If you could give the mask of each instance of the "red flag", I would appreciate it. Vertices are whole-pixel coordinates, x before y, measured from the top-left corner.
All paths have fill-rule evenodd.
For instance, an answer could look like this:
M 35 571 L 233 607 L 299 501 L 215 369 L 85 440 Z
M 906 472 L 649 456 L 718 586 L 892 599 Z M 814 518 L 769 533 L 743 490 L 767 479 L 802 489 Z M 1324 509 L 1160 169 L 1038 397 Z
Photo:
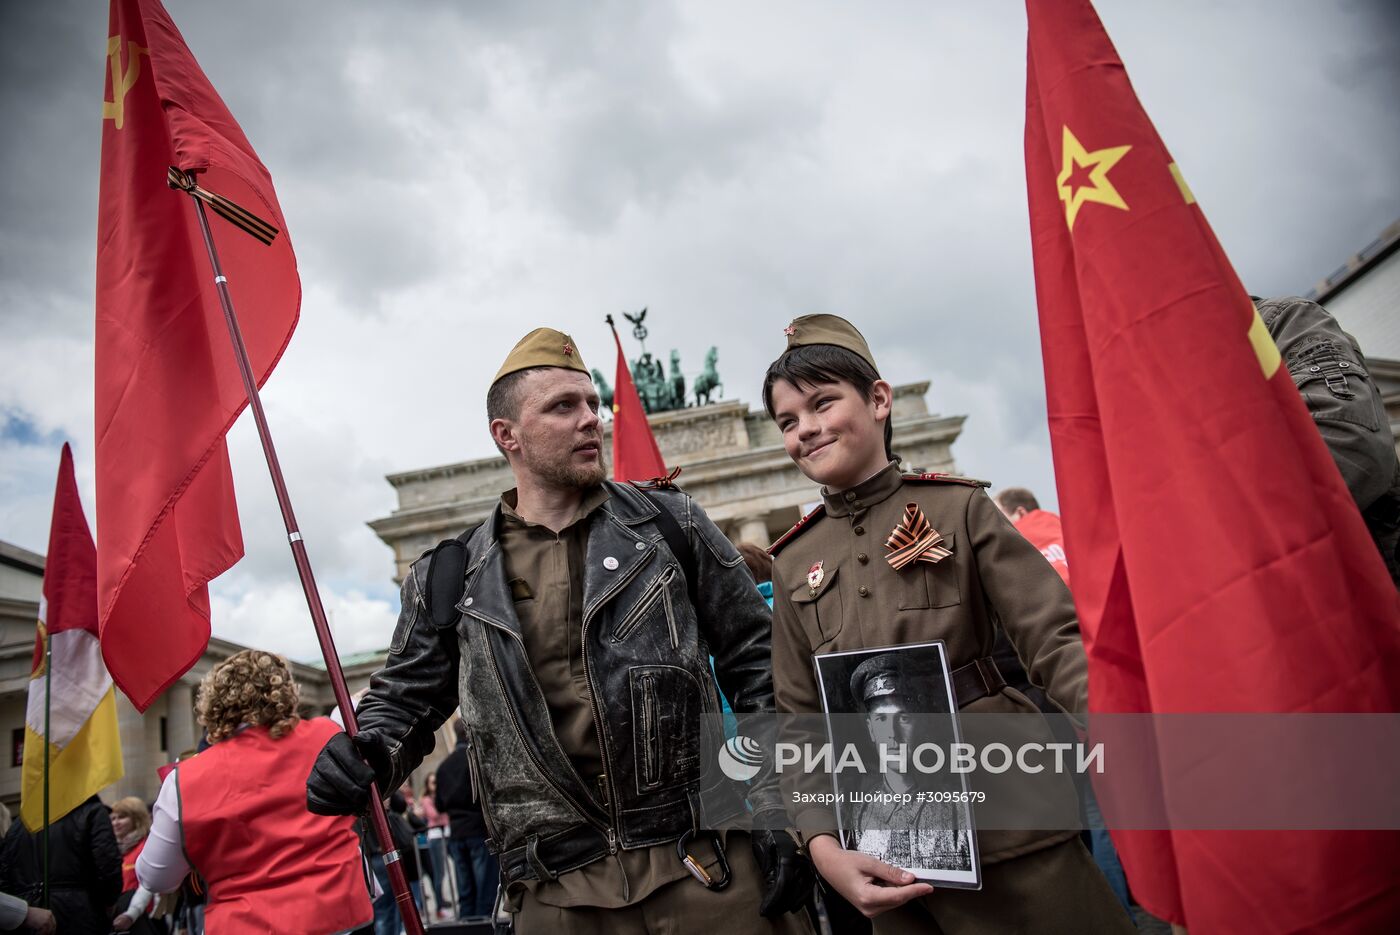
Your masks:
M 65 442 L 61 452 L 43 579 L 42 592 L 28 695 L 21 788 L 21 818 L 32 832 L 59 818 L 124 775 L 113 682 L 102 663 L 98 639 L 96 550 L 79 495 L 70 446 Z
M 621 482 L 646 480 L 665 476 L 667 472 L 632 378 L 615 327 L 613 331 L 617 353 L 617 359 L 613 408 L 613 457 L 614 479 Z
M 1087 0 L 1030 0 L 1026 154 L 1031 226 L 1052 442 L 1066 541 L 1089 664 L 1091 710 L 1098 712 L 1396 712 L 1400 617 L 1395 588 L 1285 366 L 1176 166 L 1138 102 L 1115 50 Z M 1136 897 L 1150 912 L 1189 924 L 1192 932 L 1361 931 L 1400 911 L 1393 878 L 1400 846 L 1391 832 L 1171 832 L 1114 833 Z M 1158 750 L 1164 784 L 1187 765 Z
M 224 434 L 247 403 L 190 196 L 167 186 L 168 167 L 194 173 L 198 184 L 281 229 L 285 227 L 269 175 L 157 0 L 112 0 L 103 117 L 96 293 L 96 443 L 100 624 L 104 658 L 116 683 L 142 711 L 201 656 L 210 635 L 207 582 L 229 568 L 243 552 Z M 291 245 L 283 233 L 267 245 L 215 214 L 210 220 L 258 384 L 264 383 L 295 329 L 300 303 L 300 285 Z
M 47 634 L 83 630 L 97 637 L 96 558 L 92 535 L 85 517 L 76 480 L 71 447 L 66 441 L 62 448 L 51 522 L 43 588 L 44 606 L 41 611 Z M 36 639 L 32 670 L 38 671 L 43 660 L 44 634 L 38 633 Z

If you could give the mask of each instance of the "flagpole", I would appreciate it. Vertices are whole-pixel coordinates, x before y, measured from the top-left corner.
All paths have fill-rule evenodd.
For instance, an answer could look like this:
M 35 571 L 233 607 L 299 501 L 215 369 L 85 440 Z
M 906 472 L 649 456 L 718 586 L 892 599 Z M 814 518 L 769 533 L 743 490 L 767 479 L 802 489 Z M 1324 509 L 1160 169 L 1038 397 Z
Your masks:
M 52 654 L 50 635 L 47 631 L 47 623 L 45 627 L 44 641 L 45 649 L 45 712 L 44 735 L 43 786 L 43 819 L 42 838 L 43 860 L 42 883 L 42 907 L 46 909 L 50 908 L 49 880 L 50 862 L 50 756 L 51 718 Z
M 266 420 L 260 396 L 202 201 L 191 193 L 234 351 L 282 514 L 294 560 L 309 608 L 322 654 L 347 734 L 353 737 L 358 731 L 354 708 L 305 548 Z M 390 832 L 381 796 L 375 783 L 370 788 L 370 817 L 407 935 L 423 935 L 423 926 Z

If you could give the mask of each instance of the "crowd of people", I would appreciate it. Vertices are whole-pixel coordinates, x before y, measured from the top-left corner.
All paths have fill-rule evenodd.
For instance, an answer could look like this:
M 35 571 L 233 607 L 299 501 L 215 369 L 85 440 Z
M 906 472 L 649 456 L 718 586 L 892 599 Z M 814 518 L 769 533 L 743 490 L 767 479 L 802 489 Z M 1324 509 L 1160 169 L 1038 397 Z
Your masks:
M 307 809 L 305 777 L 329 734 L 342 730 L 332 719 L 301 716 L 299 692 L 285 658 L 267 652 L 245 649 L 216 666 L 200 684 L 195 712 L 206 733 L 199 752 L 167 772 L 153 804 L 128 796 L 106 806 L 97 795 L 50 824 L 47 837 L 10 821 L 0 846 L 0 931 L 21 930 L 68 935 L 106 935 L 112 931 L 152 935 L 217 935 L 222 932 L 337 932 L 394 935 L 403 929 L 376 837 L 353 818 L 318 816 Z M 390 797 L 390 828 L 420 911 L 426 918 L 451 919 L 489 914 L 494 904 L 496 874 L 464 761 L 449 758 L 436 773 L 428 773 L 418 796 L 409 782 Z M 431 906 L 419 884 L 430 881 Z M 46 881 L 44 847 L 49 847 Z
M 154 802 L 89 800 L 50 827 L 46 909 L 41 907 L 39 837 L 15 823 L 0 848 L 0 927 L 66 932 L 366 932 L 395 935 L 404 927 L 380 843 L 365 828 L 371 785 L 387 791 L 392 841 L 421 915 L 429 919 L 510 912 L 516 932 L 696 932 L 805 933 L 822 923 L 843 932 L 1133 932 L 1130 892 L 1088 789 L 1079 789 L 1087 830 L 976 830 L 981 889 L 941 889 L 839 841 L 829 806 L 794 807 L 773 774 L 762 774 L 740 795 L 704 788 L 700 748 L 703 715 L 821 714 L 812 656 L 944 641 L 959 711 L 1027 714 L 1051 733 L 1038 711 L 1087 712 L 1087 668 L 1057 519 L 1023 488 L 988 496 L 985 481 L 904 469 L 892 443 L 892 395 L 861 332 L 839 316 L 796 318 L 763 382 L 763 403 L 797 469 L 822 488 L 820 506 L 767 550 L 734 546 L 693 499 L 665 479 L 634 485 L 605 480 L 598 394 L 570 336 L 544 327 L 528 333 L 506 357 L 485 399 L 490 432 L 516 478 L 486 520 L 412 565 L 387 660 L 355 707 L 360 730 L 352 739 L 332 718 L 304 717 L 288 663 L 272 653 L 246 649 L 216 666 L 200 684 L 196 710 L 208 747 L 169 771 Z M 1258 304 L 1392 571 L 1400 519 L 1400 465 L 1359 350 L 1320 307 L 1296 299 Z M 453 749 L 417 789 L 413 781 L 443 724 L 456 712 Z

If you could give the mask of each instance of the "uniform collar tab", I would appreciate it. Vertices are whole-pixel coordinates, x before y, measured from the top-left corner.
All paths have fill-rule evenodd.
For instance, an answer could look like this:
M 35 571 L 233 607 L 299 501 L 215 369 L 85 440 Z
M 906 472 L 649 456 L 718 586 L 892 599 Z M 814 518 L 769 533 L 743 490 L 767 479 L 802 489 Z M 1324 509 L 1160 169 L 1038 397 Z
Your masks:
M 883 501 L 900 489 L 902 482 L 902 476 L 899 463 L 893 460 L 883 469 L 851 489 L 831 492 L 828 488 L 822 487 L 822 498 L 829 516 L 845 516 Z

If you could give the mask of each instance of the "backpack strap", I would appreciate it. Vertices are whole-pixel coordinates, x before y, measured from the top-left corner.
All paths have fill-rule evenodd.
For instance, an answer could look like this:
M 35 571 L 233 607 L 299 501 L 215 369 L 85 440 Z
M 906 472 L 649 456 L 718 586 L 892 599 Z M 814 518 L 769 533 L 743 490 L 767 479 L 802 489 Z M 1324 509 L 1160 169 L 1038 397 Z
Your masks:
M 455 538 L 442 541 L 433 550 L 429 562 L 425 592 L 423 596 L 426 610 L 435 627 L 443 629 L 453 626 L 457 619 L 456 605 L 463 595 L 465 570 L 469 560 L 469 554 L 466 543 L 483 523 L 477 523 Z
M 645 489 L 635 488 L 654 501 L 659 510 L 655 522 L 670 550 L 680 562 L 682 571 L 686 581 L 687 593 L 692 606 L 698 608 L 697 594 L 698 580 L 698 569 L 696 559 L 687 537 L 674 516 L 663 502 Z

